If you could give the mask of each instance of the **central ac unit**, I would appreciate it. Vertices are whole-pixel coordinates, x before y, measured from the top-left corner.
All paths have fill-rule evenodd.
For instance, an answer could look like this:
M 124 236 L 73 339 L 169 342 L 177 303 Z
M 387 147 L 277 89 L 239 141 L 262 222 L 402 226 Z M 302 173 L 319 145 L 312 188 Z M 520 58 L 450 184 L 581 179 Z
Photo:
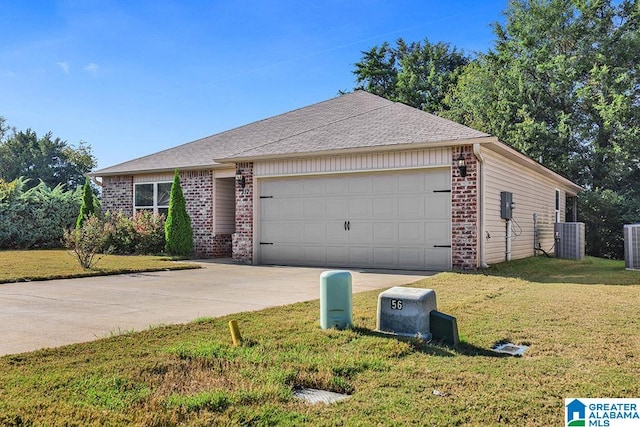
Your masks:
M 578 222 L 567 222 L 563 223 L 555 223 L 555 250 L 554 250 L 556 258 L 572 259 L 577 260 L 583 260 L 585 255 L 585 227 L 584 223 Z
M 640 223 L 632 224 L 624 225 L 624 241 L 625 263 L 626 269 L 635 270 L 640 270 Z

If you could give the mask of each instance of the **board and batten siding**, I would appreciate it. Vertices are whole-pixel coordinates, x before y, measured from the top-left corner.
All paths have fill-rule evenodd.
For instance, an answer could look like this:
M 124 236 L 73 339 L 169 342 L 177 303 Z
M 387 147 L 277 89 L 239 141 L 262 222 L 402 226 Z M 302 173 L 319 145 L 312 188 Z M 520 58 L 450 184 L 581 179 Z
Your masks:
M 515 206 L 513 212 L 511 248 L 511 259 L 525 258 L 534 255 L 534 227 L 533 214 L 537 213 L 538 240 L 545 251 L 553 250 L 554 241 L 555 203 L 556 189 L 560 190 L 560 220 L 564 222 L 566 205 L 566 190 L 553 180 L 517 164 L 501 155 L 489 150 L 483 150 L 484 166 L 484 191 L 483 195 L 484 227 L 483 233 L 485 262 L 489 264 L 503 262 L 506 258 L 506 220 L 500 218 L 500 193 L 504 191 L 512 193 Z
M 254 162 L 254 178 L 293 175 L 318 174 L 363 171 L 368 171 L 402 169 L 438 166 L 450 166 L 451 150 L 448 146 L 439 148 L 373 153 L 369 153 L 308 158 L 259 161 Z

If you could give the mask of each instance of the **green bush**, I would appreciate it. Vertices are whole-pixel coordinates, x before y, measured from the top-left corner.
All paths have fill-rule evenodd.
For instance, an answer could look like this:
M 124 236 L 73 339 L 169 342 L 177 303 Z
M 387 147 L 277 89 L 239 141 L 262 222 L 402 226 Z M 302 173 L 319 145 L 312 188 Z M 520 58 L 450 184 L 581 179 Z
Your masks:
M 28 179 L 20 178 L 10 182 L 0 181 L 0 245 L 0 249 L 58 248 L 63 246 L 63 231 L 74 226 L 80 206 L 81 193 L 78 189 L 74 191 L 65 190 L 61 184 L 52 189 L 42 182 L 30 189 L 25 191 Z
M 95 213 L 96 209 L 94 200 L 95 198 L 88 177 L 82 189 L 82 197 L 80 209 L 76 222 L 76 228 L 80 228 L 85 220 L 91 215 Z
M 169 209 L 167 219 L 165 225 L 165 235 L 166 239 L 165 250 L 169 255 L 183 256 L 187 256 L 193 251 L 193 232 L 190 218 L 186 210 L 186 202 L 182 190 L 178 170 L 176 169 L 174 173 L 174 180 L 171 188 Z
M 163 215 L 154 214 L 148 211 L 138 211 L 132 219 L 121 212 L 112 213 L 107 211 L 104 218 L 105 224 L 104 228 L 105 236 L 105 240 L 103 252 L 113 254 L 157 254 L 162 253 L 165 243 L 164 226 L 165 220 Z

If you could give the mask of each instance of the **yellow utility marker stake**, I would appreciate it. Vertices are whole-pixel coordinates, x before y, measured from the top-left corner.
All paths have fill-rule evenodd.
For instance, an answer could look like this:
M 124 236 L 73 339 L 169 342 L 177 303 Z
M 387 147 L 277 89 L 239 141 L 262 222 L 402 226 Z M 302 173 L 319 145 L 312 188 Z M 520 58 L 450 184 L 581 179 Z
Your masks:
M 236 346 L 240 346 L 242 342 L 242 338 L 240 332 L 237 321 L 236 320 L 232 320 L 229 322 L 229 326 L 233 343 Z

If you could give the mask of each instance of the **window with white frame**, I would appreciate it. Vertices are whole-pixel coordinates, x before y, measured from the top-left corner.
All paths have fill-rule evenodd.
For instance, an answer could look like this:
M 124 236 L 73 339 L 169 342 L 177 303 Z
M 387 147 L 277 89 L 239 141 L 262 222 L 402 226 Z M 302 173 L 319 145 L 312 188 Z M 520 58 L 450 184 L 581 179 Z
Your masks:
M 145 210 L 151 211 L 154 213 L 167 215 L 168 212 L 172 182 L 155 182 L 151 183 L 138 183 L 134 184 L 134 212 Z
M 560 222 L 560 190 L 556 188 L 555 193 L 555 221 L 556 223 Z

